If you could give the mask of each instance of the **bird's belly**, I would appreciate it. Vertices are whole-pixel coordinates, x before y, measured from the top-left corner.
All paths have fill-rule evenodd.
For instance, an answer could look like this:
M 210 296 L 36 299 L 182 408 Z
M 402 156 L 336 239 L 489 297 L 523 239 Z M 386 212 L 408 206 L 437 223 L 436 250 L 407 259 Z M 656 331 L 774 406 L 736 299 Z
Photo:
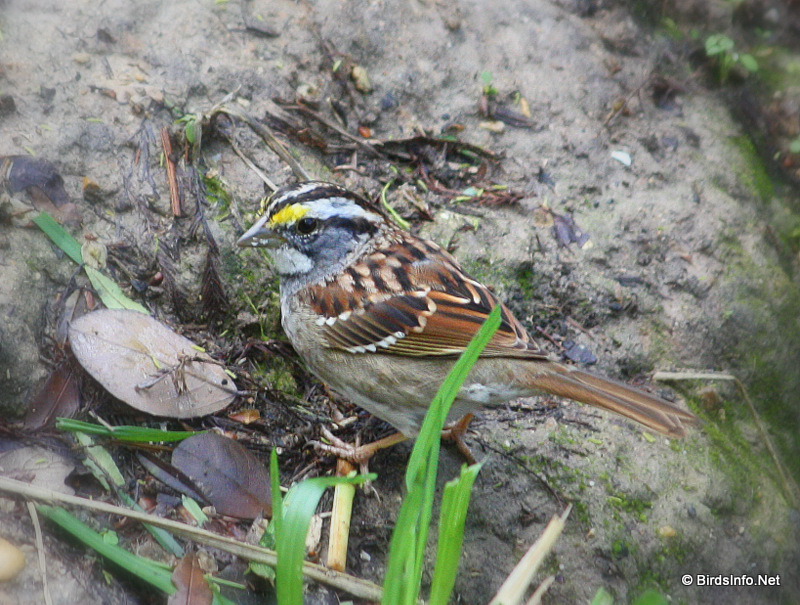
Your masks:
M 303 355 L 312 372 L 337 393 L 392 425 L 405 435 L 412 437 L 418 433 L 430 403 L 441 385 L 443 378 L 456 361 L 452 359 L 420 358 L 408 358 L 390 355 L 354 354 L 327 349 L 314 354 Z M 490 378 L 481 368 L 483 360 L 479 360 L 468 376 L 453 404 L 449 416 L 449 420 L 456 420 L 467 413 L 473 412 L 485 406 L 497 405 L 518 397 L 530 394 L 528 390 L 510 387 L 508 381 L 498 380 L 495 371 Z

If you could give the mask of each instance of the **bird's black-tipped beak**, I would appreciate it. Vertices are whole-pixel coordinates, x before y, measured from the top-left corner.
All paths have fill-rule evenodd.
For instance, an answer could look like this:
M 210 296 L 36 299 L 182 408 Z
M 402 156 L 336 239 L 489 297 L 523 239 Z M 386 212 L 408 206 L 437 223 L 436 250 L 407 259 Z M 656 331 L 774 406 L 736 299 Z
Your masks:
M 241 247 L 254 247 L 277 248 L 286 242 L 285 238 L 270 228 L 268 224 L 268 217 L 264 216 L 259 219 L 252 227 L 243 234 L 237 242 L 237 245 Z

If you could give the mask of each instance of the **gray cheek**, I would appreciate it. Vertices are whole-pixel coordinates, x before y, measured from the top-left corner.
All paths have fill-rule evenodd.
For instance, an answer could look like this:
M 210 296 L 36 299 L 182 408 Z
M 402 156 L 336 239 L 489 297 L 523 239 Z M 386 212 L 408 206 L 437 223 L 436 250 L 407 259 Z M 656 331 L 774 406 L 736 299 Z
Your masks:
M 360 248 L 368 237 L 364 235 L 355 235 L 350 231 L 342 229 L 332 229 L 321 234 L 310 247 L 314 252 L 316 258 L 320 259 L 321 263 L 331 266 L 339 263 L 350 256 L 353 251 Z

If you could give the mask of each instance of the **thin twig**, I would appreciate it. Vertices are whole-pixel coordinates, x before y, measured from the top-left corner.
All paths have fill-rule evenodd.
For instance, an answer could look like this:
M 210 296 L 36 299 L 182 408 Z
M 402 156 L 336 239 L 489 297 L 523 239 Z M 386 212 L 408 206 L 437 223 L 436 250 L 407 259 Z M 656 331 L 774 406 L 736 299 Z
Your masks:
M 235 142 L 232 137 L 229 141 L 233 150 L 240 158 L 267 186 L 273 193 L 278 188 L 260 168 L 241 151 Z
M 164 154 L 171 204 L 172 213 L 174 217 L 178 217 L 182 216 L 180 197 L 177 180 L 175 163 L 172 159 L 173 152 L 169 132 L 166 126 L 161 131 L 161 140 Z
M 311 180 L 310 176 L 300 163 L 293 157 L 285 147 L 274 135 L 271 129 L 257 120 L 246 112 L 238 108 L 227 105 L 219 105 L 213 111 L 225 114 L 238 119 L 246 123 L 252 130 L 258 134 L 269 148 L 281 159 L 289 165 L 296 178 L 303 181 Z
M 334 497 L 331 517 L 327 564 L 330 569 L 343 572 L 345 570 L 353 501 L 356 489 L 352 483 L 338 483 L 334 489 Z M 336 476 L 345 477 L 355 471 L 355 467 L 346 460 L 337 459 Z
M 341 136 L 353 142 L 360 147 L 379 157 L 385 155 L 375 146 L 383 144 L 379 140 L 375 139 L 367 140 L 352 134 L 343 128 L 302 104 L 284 107 L 287 109 L 292 109 L 316 120 L 328 128 L 335 131 Z
M 64 494 L 5 477 L 0 477 L 0 491 L 15 494 L 40 501 L 77 506 L 104 513 L 121 516 L 163 528 L 201 544 L 220 549 L 247 560 L 261 563 L 274 567 L 278 558 L 275 551 L 247 544 L 178 522 L 101 502 Z M 303 563 L 303 572 L 308 578 L 369 601 L 380 601 L 382 597 L 382 589 L 373 583 L 308 562 Z
M 48 605 L 53 605 L 52 599 L 48 584 L 45 551 L 42 534 L 37 511 L 34 504 L 29 501 L 27 507 L 33 524 L 35 535 L 36 545 L 38 553 L 38 560 L 42 578 L 42 586 L 45 604 Z
M 389 188 L 394 182 L 395 178 L 391 178 L 384 186 L 381 191 L 380 197 L 381 203 L 384 208 L 390 215 L 395 222 L 402 228 L 406 230 L 410 230 L 410 224 L 404 219 L 398 213 L 389 203 L 386 195 Z
M 651 81 L 653 75 L 651 71 L 641 83 L 626 96 L 621 105 L 617 108 L 612 110 L 603 122 L 602 126 L 607 127 L 611 121 L 627 107 L 628 101 L 640 93 L 643 88 Z

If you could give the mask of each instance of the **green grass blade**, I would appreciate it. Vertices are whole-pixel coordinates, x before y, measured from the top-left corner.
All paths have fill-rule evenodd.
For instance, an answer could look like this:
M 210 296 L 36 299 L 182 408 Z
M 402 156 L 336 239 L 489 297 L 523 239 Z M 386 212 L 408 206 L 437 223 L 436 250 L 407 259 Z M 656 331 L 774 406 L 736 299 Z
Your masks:
M 106 307 L 116 309 L 120 308 L 134 310 L 149 315 L 149 311 L 142 305 L 126 296 L 117 283 L 93 267 L 85 265 L 84 269 L 92 284 Z M 66 255 L 79 265 L 84 263 L 80 244 L 57 222 L 47 212 L 42 212 L 31 219 Z
M 651 589 L 648 589 L 633 601 L 632 605 L 669 605 L 667 599 L 661 594 Z
M 451 405 L 473 365 L 500 325 L 501 320 L 500 307 L 496 305 L 482 326 L 458 360 L 435 395 L 424 421 L 418 438 L 409 460 L 406 476 L 406 485 L 408 490 L 430 449 L 439 443 L 441 430 L 447 417 Z
M 46 212 L 42 212 L 32 218 L 32 220 L 63 252 L 79 265 L 83 263 L 80 244 L 57 222 Z
M 282 523 L 283 517 L 282 513 L 283 509 L 282 497 L 280 485 L 280 477 L 278 464 L 277 451 L 273 448 L 270 455 L 270 475 L 272 506 L 272 518 L 271 522 L 274 527 L 273 535 L 278 536 L 282 530 Z
M 218 592 L 213 593 L 212 605 L 237 605 L 237 603 L 225 597 Z
M 102 535 L 91 529 L 62 508 L 43 505 L 37 505 L 38 512 L 60 526 L 66 531 L 82 542 L 119 566 L 158 589 L 168 594 L 173 594 L 176 590 L 171 580 L 172 572 L 163 568 L 153 561 L 137 556 L 118 546 L 105 542 Z
M 460 477 L 446 483 L 442 499 L 436 559 L 429 601 L 429 605 L 447 605 L 456 579 L 463 541 L 464 527 L 472 488 L 483 463 L 462 467 Z
M 367 476 L 343 477 L 319 477 L 303 481 L 292 487 L 281 505 L 280 498 L 276 501 L 274 495 L 279 489 L 273 478 L 273 521 L 276 525 L 276 548 L 277 554 L 276 577 L 276 592 L 279 605 L 303 605 L 303 581 L 302 568 L 305 555 L 305 540 L 311 518 L 325 489 L 343 483 L 358 484 L 377 476 L 373 474 Z M 273 451 L 271 462 L 271 477 L 277 477 L 277 458 Z
M 110 309 L 126 309 L 140 312 L 149 316 L 150 312 L 143 305 L 131 299 L 125 294 L 117 283 L 93 267 L 85 265 L 84 269 L 93 287 L 97 292 L 105 306 Z
M 473 365 L 500 325 L 501 311 L 499 305 L 492 311 L 465 351 L 460 357 L 437 392 L 427 413 L 411 455 L 406 473 L 407 494 L 401 507 L 391 541 L 382 604 L 387 605 L 409 605 L 415 603 L 419 592 L 434 495 L 440 443 L 440 435 L 451 405 Z
M 91 436 L 80 431 L 76 431 L 74 434 L 77 441 L 83 448 L 85 454 L 84 463 L 89 469 L 98 481 L 107 489 L 109 489 L 109 480 L 114 486 L 118 487 L 125 484 L 125 480 L 115 462 L 108 451 L 101 446 L 95 445 L 94 441 Z
M 81 432 L 92 435 L 112 438 L 124 442 L 158 443 L 163 442 L 176 442 L 207 431 L 167 431 L 145 427 L 121 425 L 122 426 L 107 427 L 102 425 L 66 418 L 56 418 L 56 429 L 74 432 Z

